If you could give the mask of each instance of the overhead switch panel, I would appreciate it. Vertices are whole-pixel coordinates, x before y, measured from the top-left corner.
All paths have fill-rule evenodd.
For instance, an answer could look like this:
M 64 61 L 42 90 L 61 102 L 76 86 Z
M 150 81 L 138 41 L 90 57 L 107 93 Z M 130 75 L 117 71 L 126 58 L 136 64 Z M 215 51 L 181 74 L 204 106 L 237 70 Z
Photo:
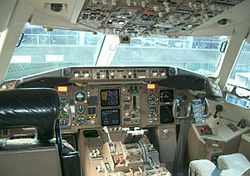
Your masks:
M 193 30 L 202 24 L 243 1 L 244 0 L 88 0 L 84 5 L 82 11 L 81 11 L 77 21 L 80 24 L 86 25 L 96 29 L 96 30 L 106 34 L 110 34 L 122 36 L 137 36 L 160 35 L 181 35 Z

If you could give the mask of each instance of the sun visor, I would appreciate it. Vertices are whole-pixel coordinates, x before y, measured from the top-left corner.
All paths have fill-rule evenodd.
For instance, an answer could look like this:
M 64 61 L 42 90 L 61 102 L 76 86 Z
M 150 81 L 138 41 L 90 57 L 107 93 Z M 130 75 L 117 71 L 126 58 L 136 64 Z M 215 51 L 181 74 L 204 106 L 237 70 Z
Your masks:
M 8 26 L 9 22 L 13 12 L 16 5 L 17 0 L 8 0 L 6 1 L 0 1 L 0 32 L 4 31 Z

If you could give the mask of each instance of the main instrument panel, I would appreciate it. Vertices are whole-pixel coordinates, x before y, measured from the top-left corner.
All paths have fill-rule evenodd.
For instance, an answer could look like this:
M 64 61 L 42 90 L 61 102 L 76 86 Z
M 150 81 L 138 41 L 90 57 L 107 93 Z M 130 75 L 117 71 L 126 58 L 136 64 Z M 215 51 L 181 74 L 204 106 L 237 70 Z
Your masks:
M 85 68 L 72 68 L 70 73 L 69 84 L 55 87 L 59 93 L 61 106 L 60 115 L 60 119 L 62 127 L 73 130 L 95 128 L 100 128 L 104 126 L 111 126 L 124 127 L 129 126 L 152 127 L 160 124 L 175 123 L 176 121 L 172 114 L 173 101 L 178 94 L 183 94 L 182 91 L 170 88 L 153 83 L 151 82 L 162 80 L 167 78 L 170 71 L 166 68 L 136 68 L 132 69 L 126 68 L 89 69 Z
M 78 87 L 77 85 L 67 86 L 67 92 L 59 92 L 61 108 L 60 111 L 60 115 L 61 125 L 65 127 L 78 128 L 89 128 L 114 125 L 123 125 L 150 126 L 167 123 L 173 123 L 174 121 L 172 114 L 172 106 L 175 95 L 178 91 L 164 87 L 158 86 L 154 84 L 149 84 L 155 86 L 155 89 L 149 89 L 147 84 L 124 84 L 126 85 L 99 86 L 93 85 L 95 86 Z

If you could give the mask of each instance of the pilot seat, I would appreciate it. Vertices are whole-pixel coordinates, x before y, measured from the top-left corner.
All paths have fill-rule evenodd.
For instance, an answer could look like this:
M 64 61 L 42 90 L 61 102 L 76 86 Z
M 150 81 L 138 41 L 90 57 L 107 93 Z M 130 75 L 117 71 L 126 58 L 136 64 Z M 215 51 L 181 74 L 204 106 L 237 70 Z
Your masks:
M 61 140 L 60 127 L 59 121 L 57 119 L 59 112 L 59 100 L 57 92 L 54 89 L 38 88 L 36 89 L 20 89 L 0 91 L 0 132 L 7 134 L 2 134 L 1 133 L 0 146 L 0 175 L 3 176 L 34 176 L 32 175 L 41 176 L 66 176 L 70 175 L 81 176 L 80 168 L 79 155 L 69 144 Z M 37 132 L 35 138 L 19 138 L 19 134 L 15 134 L 15 139 L 8 139 L 8 129 L 14 129 L 18 130 L 30 128 L 31 127 L 35 127 Z M 53 139 L 55 131 L 56 135 L 56 139 Z M 6 135 L 6 139 L 2 137 Z

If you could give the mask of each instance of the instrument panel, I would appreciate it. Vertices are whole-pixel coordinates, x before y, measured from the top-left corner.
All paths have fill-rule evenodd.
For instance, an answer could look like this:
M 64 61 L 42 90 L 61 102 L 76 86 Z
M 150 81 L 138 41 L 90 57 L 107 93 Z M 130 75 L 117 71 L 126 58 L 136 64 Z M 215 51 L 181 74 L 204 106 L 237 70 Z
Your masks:
M 156 85 L 156 89 L 148 89 L 146 85 L 138 85 L 134 84 L 132 85 L 123 85 L 103 86 L 93 86 L 79 87 L 75 85 L 71 86 L 68 86 L 68 92 L 66 93 L 59 92 L 61 107 L 60 114 L 61 124 L 63 127 L 82 128 L 89 128 L 116 125 L 133 125 L 145 127 L 148 126 L 152 126 L 167 123 L 173 123 L 172 109 L 173 99 L 175 96 L 175 92 L 173 89 L 169 89 L 165 87 L 161 87 Z M 65 99 L 65 94 L 69 96 Z
M 156 84 L 151 82 L 166 79 L 168 76 L 169 70 L 166 68 L 136 68 L 132 69 L 128 68 L 114 68 L 100 69 L 72 68 L 69 80 L 69 84 L 64 86 L 68 87 L 63 89 L 59 85 L 56 90 L 65 90 L 59 93 L 61 106 L 60 115 L 61 124 L 64 129 L 69 129 L 74 130 L 83 129 L 100 128 L 104 126 L 130 126 L 151 127 L 163 124 L 174 123 L 177 121 L 172 114 L 173 101 L 178 94 L 182 94 L 185 92 Z

